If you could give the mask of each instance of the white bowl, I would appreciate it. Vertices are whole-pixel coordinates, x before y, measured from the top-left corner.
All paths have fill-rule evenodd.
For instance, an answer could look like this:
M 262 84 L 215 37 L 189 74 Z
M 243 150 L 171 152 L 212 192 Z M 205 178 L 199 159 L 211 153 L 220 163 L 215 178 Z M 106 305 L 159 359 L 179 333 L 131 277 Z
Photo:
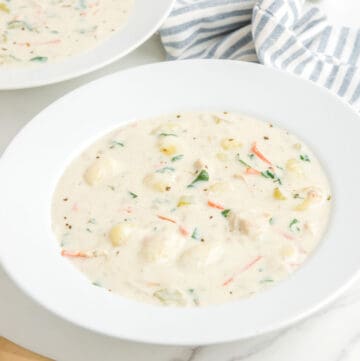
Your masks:
M 222 342 L 246 338 L 281 328 L 309 315 L 335 298 L 354 280 L 360 265 L 360 243 L 357 235 L 360 194 L 360 174 L 355 155 L 360 155 L 360 120 L 355 111 L 324 90 L 298 78 L 254 64 L 228 61 L 210 61 L 204 60 L 154 64 L 117 73 L 86 85 L 62 98 L 43 111 L 20 132 L 6 151 L 0 163 L 0 257 L 5 270 L 24 291 L 42 305 L 60 317 L 92 330 L 116 337 L 153 343 L 190 345 Z M 146 118 L 166 113 L 194 110 L 224 110 L 250 114 L 277 124 L 300 136 L 315 152 L 322 162 L 331 180 L 334 198 L 332 216 L 327 234 L 314 254 L 293 276 L 270 289 L 247 299 L 217 306 L 191 309 L 164 308 L 140 303 L 112 294 L 92 285 L 69 261 L 60 256 L 60 249 L 51 229 L 50 208 L 52 193 L 59 177 L 70 160 L 99 136 L 130 120 Z
M 134 4 L 127 21 L 126 25 L 107 39 L 101 42 L 93 49 L 66 59 L 56 63 L 43 64 L 36 66 L 17 68 L 10 68 L 0 67 L 0 90 L 27 88 L 45 85 L 71 79 L 98 69 L 107 65 L 126 55 L 144 42 L 157 30 L 168 15 L 175 0 L 134 0 Z

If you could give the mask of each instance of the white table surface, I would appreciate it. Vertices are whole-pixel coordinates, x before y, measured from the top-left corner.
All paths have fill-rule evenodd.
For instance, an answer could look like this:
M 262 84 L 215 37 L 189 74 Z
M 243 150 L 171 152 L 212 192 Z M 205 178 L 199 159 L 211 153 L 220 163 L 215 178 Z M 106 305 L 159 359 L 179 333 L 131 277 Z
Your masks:
M 91 333 L 56 317 L 39 306 L 20 291 L 0 269 L 0 334 L 16 343 L 41 354 L 60 361 L 174 361 L 344 361 L 360 361 L 360 281 L 333 304 L 312 317 L 280 332 L 248 340 L 227 344 L 193 348 L 146 345 L 123 341 Z M 134 66 L 164 60 L 164 55 L 158 37 L 154 36 L 137 50 L 123 59 L 101 70 L 81 78 L 50 86 L 35 89 L 0 92 L 0 154 L 19 130 L 37 113 L 52 102 L 69 91 L 89 81 L 122 69 Z M 325 11 L 332 22 L 359 27 L 360 0 L 314 0 Z

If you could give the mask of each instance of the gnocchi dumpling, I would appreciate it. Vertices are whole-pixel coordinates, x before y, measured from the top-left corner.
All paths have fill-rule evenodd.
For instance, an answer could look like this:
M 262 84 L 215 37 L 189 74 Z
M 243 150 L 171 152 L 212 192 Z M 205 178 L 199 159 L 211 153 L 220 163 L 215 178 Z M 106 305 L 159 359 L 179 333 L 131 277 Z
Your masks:
M 144 184 L 155 191 L 159 192 L 163 192 L 170 191 L 172 186 L 174 182 L 174 178 L 173 174 L 157 173 L 151 173 L 144 177 Z
M 221 145 L 224 150 L 234 150 L 240 148 L 242 145 L 239 141 L 233 138 L 229 137 L 230 138 L 225 138 L 221 140 Z
M 204 243 L 201 243 L 192 247 L 188 249 L 183 253 L 179 259 L 179 264 L 185 268 L 196 269 L 200 269 L 215 263 L 219 261 L 222 257 L 224 252 L 223 246 L 217 242 L 208 242 Z
M 127 241 L 134 229 L 134 225 L 128 222 L 123 222 L 112 227 L 109 233 L 109 238 L 113 246 L 119 246 L 123 244 Z
M 143 241 L 142 246 L 140 251 L 140 255 L 144 261 L 152 263 L 167 263 L 175 261 L 175 260 L 181 251 L 184 246 L 186 239 L 178 234 L 176 228 L 172 229 L 164 230 L 150 237 L 146 237 Z
M 97 185 L 114 176 L 118 172 L 119 168 L 118 163 L 113 159 L 109 157 L 97 159 L 85 170 L 84 174 L 84 178 L 87 184 L 91 186 Z
M 158 145 L 160 152 L 167 156 L 172 156 L 178 153 L 180 153 L 181 149 L 180 142 L 176 140 L 176 137 L 170 136 L 161 136 L 158 141 Z
M 303 175 L 303 169 L 302 164 L 299 160 L 292 158 L 287 161 L 285 167 L 287 171 L 298 176 Z

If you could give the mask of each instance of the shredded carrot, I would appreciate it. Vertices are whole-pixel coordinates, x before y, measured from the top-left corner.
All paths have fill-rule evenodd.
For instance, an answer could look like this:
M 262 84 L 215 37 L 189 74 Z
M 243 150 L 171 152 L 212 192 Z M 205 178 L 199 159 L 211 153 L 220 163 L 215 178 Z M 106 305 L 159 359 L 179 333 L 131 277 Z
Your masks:
M 260 159 L 266 163 L 270 165 L 272 165 L 272 163 L 261 153 L 257 147 L 256 142 L 254 142 L 251 148 L 251 152 L 253 153 Z
M 288 263 L 289 266 L 293 267 L 297 267 L 301 265 L 300 263 Z
M 242 268 L 241 272 L 248 270 L 250 268 L 262 258 L 262 256 L 257 256 L 255 259 Z
M 249 269 L 259 261 L 262 257 L 263 256 L 258 256 L 250 262 L 244 266 L 237 272 L 231 277 L 226 280 L 223 284 L 223 286 L 227 286 L 230 283 L 234 281 L 235 277 Z
M 296 237 L 293 236 L 289 234 L 288 233 L 281 230 L 277 230 L 277 232 L 285 238 L 289 240 L 296 240 Z
M 307 255 L 309 253 L 302 248 L 303 247 L 298 247 L 300 253 L 305 254 L 303 255 Z
M 75 212 L 79 210 L 78 205 L 77 203 L 74 203 L 71 209 L 73 209 L 71 210 Z
M 223 284 L 223 286 L 226 286 L 234 280 L 234 277 L 230 277 L 230 278 L 226 280 Z
M 62 250 L 61 253 L 61 255 L 65 257 L 82 258 L 89 258 L 89 256 L 82 252 L 77 251 L 77 252 L 68 251 L 66 250 Z
M 161 215 L 157 215 L 158 218 L 162 220 L 170 222 L 176 224 L 176 221 L 172 219 Z
M 30 43 L 26 42 L 20 42 L 16 43 L 16 45 L 21 46 L 29 46 L 28 44 L 32 45 L 33 46 L 51 45 L 55 45 L 60 43 L 61 41 L 61 39 L 55 39 L 51 40 L 42 42 L 34 42 Z
M 157 282 L 147 281 L 146 280 L 145 284 L 150 287 L 153 287 L 160 286 L 160 283 Z
M 125 211 L 130 214 L 131 214 L 133 210 L 132 209 L 130 206 L 126 208 Z
M 224 207 L 211 201 L 208 201 L 208 204 L 210 207 L 222 210 L 226 209 Z
M 253 168 L 246 168 L 246 174 L 253 175 L 257 175 L 261 174 L 261 172 Z
M 181 226 L 179 226 L 179 230 L 182 235 L 184 236 L 188 236 L 189 234 L 189 233 L 186 228 L 185 228 Z

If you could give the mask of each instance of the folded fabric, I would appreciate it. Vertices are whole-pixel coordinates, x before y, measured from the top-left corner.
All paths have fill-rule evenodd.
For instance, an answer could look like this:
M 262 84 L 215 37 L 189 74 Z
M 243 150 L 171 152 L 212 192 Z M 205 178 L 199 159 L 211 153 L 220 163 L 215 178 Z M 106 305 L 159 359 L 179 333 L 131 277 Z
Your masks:
M 283 70 L 313 81 L 327 88 L 341 97 L 360 111 L 360 76 L 359 67 L 360 45 L 360 30 L 331 26 L 322 12 L 315 6 L 303 13 L 304 0 L 177 0 L 174 8 L 160 30 L 161 39 L 169 60 L 200 58 L 234 59 L 246 61 L 259 62 L 267 66 Z

